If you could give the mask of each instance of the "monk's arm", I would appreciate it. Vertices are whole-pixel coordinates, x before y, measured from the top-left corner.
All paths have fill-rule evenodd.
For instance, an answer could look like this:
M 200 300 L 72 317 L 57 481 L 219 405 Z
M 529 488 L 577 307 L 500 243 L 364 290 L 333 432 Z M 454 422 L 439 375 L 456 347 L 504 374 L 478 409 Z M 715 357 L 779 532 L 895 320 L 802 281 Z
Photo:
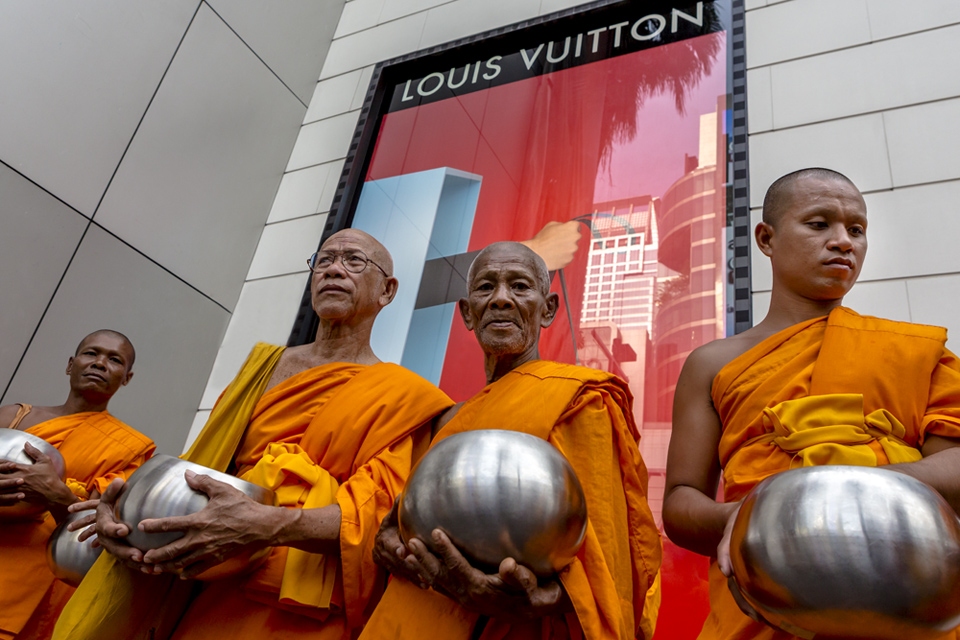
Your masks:
M 916 462 L 890 465 L 885 468 L 905 474 L 920 480 L 933 487 L 942 495 L 958 514 L 960 514 L 960 440 L 933 435 L 928 435 L 922 448 L 923 459 Z
M 715 554 L 728 520 L 737 509 L 739 503 L 718 503 L 715 499 L 721 470 L 718 455 L 718 449 L 722 428 L 720 419 L 713 405 L 710 391 L 715 372 L 710 356 L 701 348 L 691 354 L 684 365 L 677 383 L 673 413 L 673 428 L 668 454 L 663 512 L 664 528 L 669 538 L 678 545 L 703 555 L 711 556 Z
M 240 552 L 274 546 L 287 546 L 313 553 L 342 556 L 345 565 L 349 560 L 344 554 L 359 546 L 372 567 L 372 545 L 381 518 L 387 513 L 409 474 L 414 448 L 425 448 L 429 433 L 429 422 L 416 433 L 394 444 L 363 465 L 339 487 L 334 504 L 317 508 L 292 508 L 267 506 L 252 501 L 240 492 L 207 476 L 188 472 L 185 477 L 191 487 L 208 495 L 211 500 L 201 511 L 191 515 L 143 521 L 140 526 L 146 532 L 184 531 L 185 535 L 172 543 L 146 553 L 142 562 L 158 565 L 160 571 L 183 571 L 184 576 L 191 577 Z

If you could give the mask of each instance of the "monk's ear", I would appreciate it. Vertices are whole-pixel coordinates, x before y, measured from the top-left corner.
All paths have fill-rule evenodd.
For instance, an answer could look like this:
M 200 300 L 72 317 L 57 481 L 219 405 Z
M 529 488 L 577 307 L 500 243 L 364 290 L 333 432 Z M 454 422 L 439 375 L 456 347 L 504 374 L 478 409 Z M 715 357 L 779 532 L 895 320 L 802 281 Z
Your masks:
M 754 232 L 756 243 L 763 254 L 767 256 L 771 256 L 773 251 L 771 243 L 774 233 L 774 227 L 768 223 L 762 221 L 757 224 Z
M 468 298 L 461 298 L 458 302 L 458 308 L 465 326 L 470 331 L 474 331 L 475 325 L 470 309 Z
M 396 295 L 399 286 L 399 282 L 397 278 L 392 276 L 385 279 L 384 287 L 381 293 L 379 300 L 382 308 L 390 304 Z
M 130 370 L 128 370 L 121 383 L 122 386 L 126 386 L 132 378 L 134 374 L 134 371 Z
M 556 317 L 559 305 L 559 295 L 554 292 L 550 292 L 545 297 L 545 310 L 541 318 L 540 324 L 542 328 L 546 328 L 550 326 Z
M 74 357 L 69 357 L 68 362 L 65 373 L 69 376 L 71 374 L 74 361 Z

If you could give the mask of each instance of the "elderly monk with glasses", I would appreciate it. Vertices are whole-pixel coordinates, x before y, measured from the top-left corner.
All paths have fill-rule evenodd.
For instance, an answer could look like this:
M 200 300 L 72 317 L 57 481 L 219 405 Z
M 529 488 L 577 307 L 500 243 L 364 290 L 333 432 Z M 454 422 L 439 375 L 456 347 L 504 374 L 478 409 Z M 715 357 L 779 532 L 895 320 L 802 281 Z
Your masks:
M 195 515 L 143 521 L 141 528 L 148 532 L 183 531 L 183 538 L 147 553 L 124 544 L 127 527 L 114 520 L 112 508 L 124 486 L 120 480 L 107 488 L 98 511 L 97 532 L 109 554 L 103 554 L 62 615 L 54 637 L 74 640 L 116 638 L 289 638 L 297 634 L 323 640 L 355 638 L 383 590 L 386 574 L 373 563 L 373 545 L 381 519 L 389 512 L 414 463 L 428 446 L 434 419 L 454 403 L 427 381 L 397 365 L 380 362 L 370 347 L 371 330 L 378 313 L 394 298 L 398 285 L 389 253 L 376 239 L 357 229 L 338 231 L 309 259 L 313 307 L 320 320 L 314 343 L 290 348 L 258 344 L 231 385 L 224 391 L 201 434 L 184 457 L 276 491 L 280 507 L 262 506 L 226 484 L 187 471 L 187 484 L 211 497 L 207 506 Z M 268 548 L 267 562 L 245 575 L 217 581 L 192 580 L 224 560 Z

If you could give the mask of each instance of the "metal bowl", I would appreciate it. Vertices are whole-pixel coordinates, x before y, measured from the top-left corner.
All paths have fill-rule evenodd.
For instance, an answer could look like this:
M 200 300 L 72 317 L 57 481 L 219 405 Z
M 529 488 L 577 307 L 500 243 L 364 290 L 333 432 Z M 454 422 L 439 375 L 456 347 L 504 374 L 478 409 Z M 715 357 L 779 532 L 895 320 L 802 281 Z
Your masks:
M 137 525 L 145 519 L 190 515 L 199 511 L 208 503 L 209 499 L 206 495 L 190 488 L 184 477 L 185 471 L 189 470 L 209 476 L 215 480 L 226 483 L 239 490 L 255 501 L 267 505 L 275 505 L 276 499 L 273 491 L 198 464 L 161 454 L 154 456 L 138 468 L 127 481 L 127 485 L 116 505 L 115 513 L 118 520 L 130 527 L 130 534 L 125 538 L 129 544 L 143 551 L 162 547 L 182 537 L 184 532 L 145 533 L 139 530 Z
M 798 629 L 824 635 L 895 640 L 930 637 L 960 625 L 960 522 L 949 505 L 931 487 L 909 476 L 883 469 L 848 466 L 822 466 L 782 472 L 762 482 L 744 499 L 732 531 L 731 556 L 736 586 L 732 585 L 767 622 L 799 636 Z
M 103 550 L 102 547 L 94 547 L 93 543 L 96 539 L 96 535 L 82 542 L 78 539 L 83 530 L 71 531 L 67 529 L 68 524 L 94 513 L 93 508 L 71 514 L 55 528 L 48 541 L 46 553 L 48 565 L 55 576 L 73 587 L 77 587 Z
M 398 515 L 400 532 L 404 541 L 416 536 L 432 549 L 432 529 L 441 528 L 466 557 L 479 566 L 496 567 L 505 557 L 511 557 L 540 575 L 552 575 L 571 562 L 583 541 L 586 529 L 586 503 L 581 485 L 568 461 L 549 443 L 532 435 L 506 430 L 478 430 L 453 435 L 437 443 L 416 466 L 402 494 Z
M 58 450 L 43 439 L 20 430 L 3 428 L 0 431 L 0 460 L 26 465 L 34 464 L 33 459 L 28 456 L 24 449 L 24 444 L 29 443 L 49 457 L 61 480 L 66 478 L 66 467 L 64 459 Z M 25 502 L 20 502 L 13 505 L 0 507 L 0 519 L 20 519 L 34 517 L 47 511 L 46 506 Z

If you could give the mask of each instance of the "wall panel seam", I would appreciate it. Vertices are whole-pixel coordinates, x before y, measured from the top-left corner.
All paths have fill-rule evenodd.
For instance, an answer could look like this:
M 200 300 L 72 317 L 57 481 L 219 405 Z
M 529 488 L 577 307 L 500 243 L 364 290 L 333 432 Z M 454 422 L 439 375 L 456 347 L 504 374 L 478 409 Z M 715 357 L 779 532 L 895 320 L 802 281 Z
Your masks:
M 188 23 L 155 88 L 115 167 L 90 217 L 91 221 L 94 219 L 112 184 L 126 156 L 156 97 L 164 80 L 172 65 L 186 37 L 190 30 L 203 3 L 198 3 L 193 15 Z

